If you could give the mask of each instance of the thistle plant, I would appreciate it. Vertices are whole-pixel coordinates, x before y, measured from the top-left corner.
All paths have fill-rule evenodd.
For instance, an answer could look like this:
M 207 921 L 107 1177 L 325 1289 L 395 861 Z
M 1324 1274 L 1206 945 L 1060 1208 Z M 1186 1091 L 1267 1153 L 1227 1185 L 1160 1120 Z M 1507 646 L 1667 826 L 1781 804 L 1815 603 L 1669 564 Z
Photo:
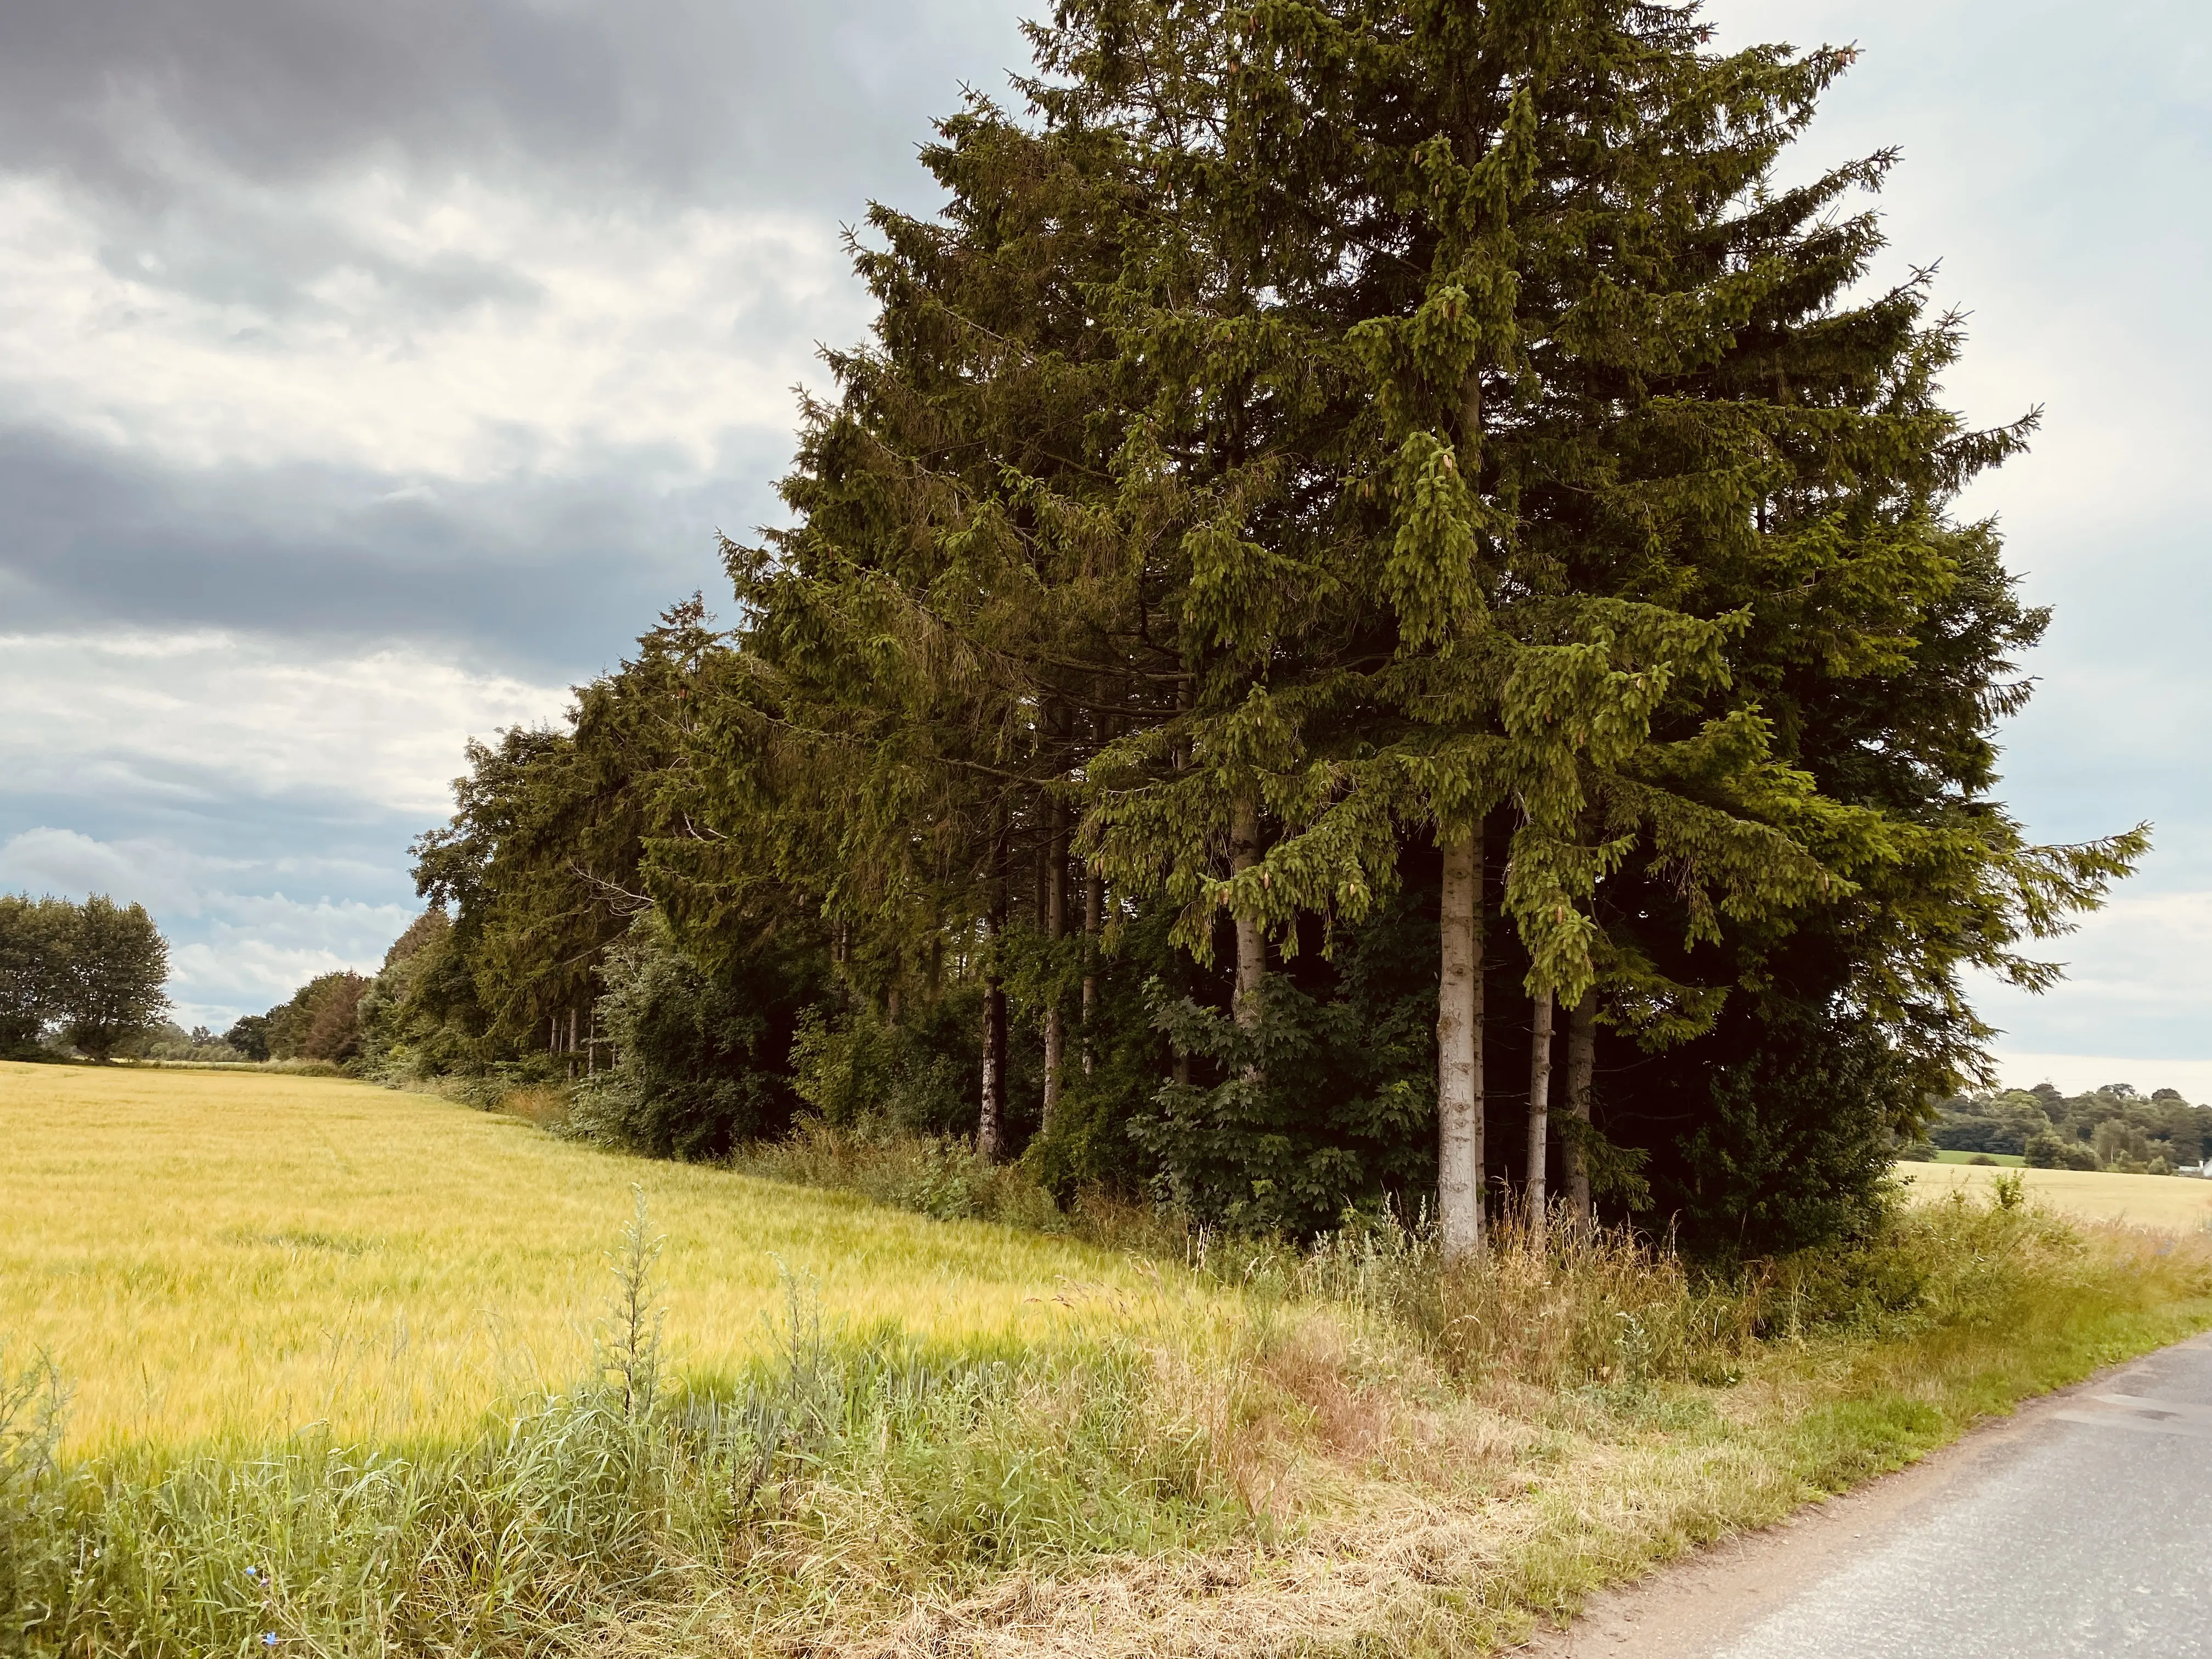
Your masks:
M 647 1200 L 641 1186 L 633 1185 L 633 1215 L 623 1229 L 618 1247 L 606 1255 L 617 1287 L 597 1342 L 600 1374 L 611 1379 L 610 1392 L 618 1391 L 624 1421 L 636 1421 L 651 1413 L 659 1389 L 665 1310 L 658 1305 L 652 1276 L 667 1237 L 652 1233 Z

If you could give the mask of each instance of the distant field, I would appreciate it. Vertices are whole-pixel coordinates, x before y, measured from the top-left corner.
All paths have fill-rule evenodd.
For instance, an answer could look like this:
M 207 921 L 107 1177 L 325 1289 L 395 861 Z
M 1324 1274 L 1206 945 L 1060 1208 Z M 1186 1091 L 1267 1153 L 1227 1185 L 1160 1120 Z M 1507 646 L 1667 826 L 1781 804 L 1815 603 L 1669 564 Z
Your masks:
M 1976 1157 L 1990 1157 L 1998 1166 L 2021 1167 L 2025 1164 L 2024 1156 L 2016 1154 L 1978 1154 L 1970 1152 L 1943 1150 L 1936 1152 L 1934 1162 L 1948 1164 L 1965 1164 L 1972 1163 Z
M 2096 1220 L 2120 1221 L 2167 1229 L 2194 1231 L 2212 1225 L 2212 1181 L 2180 1177 L 2021 1168 L 2026 1194 L 2060 1212 Z M 1936 1164 L 1903 1164 L 1897 1166 L 1899 1176 L 1909 1179 L 1916 1196 L 1941 1197 L 1961 1187 L 1976 1193 L 1986 1193 L 1990 1182 L 2006 1171 L 1989 1167 L 1946 1163 Z
M 8 1154 L 5 1208 L 0 1210 L 0 1330 L 13 1371 L 34 1347 L 51 1353 L 73 1391 L 70 1440 L 81 1449 L 127 1437 L 169 1441 L 280 1435 L 315 1421 L 385 1443 L 441 1437 L 470 1427 L 491 1404 L 539 1382 L 562 1387 L 584 1373 L 611 1285 L 604 1258 L 630 1213 L 632 1182 L 645 1188 L 655 1231 L 665 1231 L 669 1342 L 682 1370 L 722 1371 L 758 1348 L 785 1303 L 784 1269 L 815 1287 L 824 1322 L 854 1330 L 894 1325 L 926 1341 L 1019 1344 L 1067 1316 L 1051 1299 L 1063 1279 L 1137 1288 L 1137 1272 L 1112 1256 L 1040 1235 L 876 1209 L 853 1199 L 683 1166 L 626 1159 L 555 1140 L 516 1121 L 343 1079 L 189 1071 L 136 1071 L 0 1064 L 0 1142 Z

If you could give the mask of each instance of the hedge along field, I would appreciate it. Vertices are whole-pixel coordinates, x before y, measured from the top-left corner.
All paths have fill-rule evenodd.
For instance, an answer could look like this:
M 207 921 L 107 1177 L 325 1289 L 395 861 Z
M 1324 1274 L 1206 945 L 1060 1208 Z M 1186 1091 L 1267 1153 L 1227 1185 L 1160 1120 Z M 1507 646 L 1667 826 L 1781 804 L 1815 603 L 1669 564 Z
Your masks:
M 606 1260 L 643 1188 L 653 1231 L 668 1235 L 658 1267 L 672 1370 L 678 1376 L 724 1374 L 771 1344 L 793 1285 L 815 1301 L 825 1326 L 857 1336 L 894 1326 L 921 1342 L 1009 1352 L 1047 1335 L 1072 1316 L 1055 1294 L 1066 1282 L 1151 1296 L 1157 1283 L 1110 1255 L 1036 1232 L 928 1218 L 707 1168 L 629 1159 L 553 1139 L 520 1120 L 335 1078 L 0 1064 L 0 1134 L 10 1171 L 0 1243 L 0 1337 L 11 1340 L 10 1367 L 43 1349 L 70 1389 L 69 1450 L 134 1443 L 262 1442 L 321 1422 L 338 1438 L 404 1444 L 468 1432 L 494 1405 L 572 1383 L 591 1369 L 594 1332 L 614 1289 Z

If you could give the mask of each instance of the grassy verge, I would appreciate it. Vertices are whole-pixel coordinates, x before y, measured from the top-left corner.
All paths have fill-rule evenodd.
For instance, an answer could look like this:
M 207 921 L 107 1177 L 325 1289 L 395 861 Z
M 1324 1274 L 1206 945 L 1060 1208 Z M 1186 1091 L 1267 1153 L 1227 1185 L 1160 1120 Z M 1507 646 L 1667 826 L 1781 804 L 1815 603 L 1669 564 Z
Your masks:
M 654 1285 L 683 1269 L 649 1223 L 630 1236 L 590 1376 L 518 1404 L 483 1434 L 405 1451 L 349 1444 L 324 1432 L 192 1453 L 143 1443 L 66 1457 L 52 1382 L 29 1375 L 0 1431 L 0 1596 L 8 1640 L 29 1653 L 617 1654 L 1468 1654 L 1493 1650 L 1605 1583 L 1908 1460 L 1993 1411 L 2212 1322 L 2212 1261 L 2202 1240 L 2069 1224 L 2032 1206 L 1960 1197 L 1899 1209 L 1881 1237 L 1715 1285 L 1626 1237 L 1563 1238 L 1539 1255 L 1509 1235 L 1481 1261 L 1446 1270 L 1424 1240 L 1385 1227 L 1304 1254 L 1198 1242 L 1186 1261 L 1040 1288 L 1055 1316 L 1019 1338 L 921 1337 L 891 1322 L 842 1325 L 789 1285 L 772 1345 L 714 1374 L 674 1365 Z M 845 1158 L 844 1181 L 948 1180 L 941 1149 L 878 1157 L 817 1145 L 791 1158 Z

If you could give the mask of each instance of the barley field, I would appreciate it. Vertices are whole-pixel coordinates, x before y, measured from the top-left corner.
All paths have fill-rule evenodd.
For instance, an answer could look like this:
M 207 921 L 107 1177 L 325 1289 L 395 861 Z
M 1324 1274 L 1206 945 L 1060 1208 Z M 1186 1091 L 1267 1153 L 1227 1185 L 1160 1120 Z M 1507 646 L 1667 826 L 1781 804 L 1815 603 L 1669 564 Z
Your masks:
M 1960 1190 L 1985 1198 L 1999 1176 L 2020 1175 L 2026 1197 L 2059 1212 L 2094 1222 L 2114 1222 L 2177 1231 L 2201 1231 L 2212 1225 L 2212 1181 L 2182 1177 L 2027 1168 L 2014 1170 L 1951 1164 L 1900 1164 L 1898 1175 L 1909 1181 L 1908 1193 L 1919 1199 L 1942 1198 Z
M 339 1437 L 395 1446 L 470 1432 L 492 1407 L 586 1375 L 612 1286 L 606 1260 L 642 1188 L 653 1231 L 668 1236 L 659 1266 L 672 1370 L 711 1379 L 760 1350 L 794 1286 L 830 1328 L 860 1335 L 896 1328 L 916 1343 L 1019 1350 L 1071 1316 L 1066 1287 L 1092 1285 L 1115 1295 L 1143 1288 L 1130 1264 L 1062 1239 L 982 1224 L 950 1223 L 708 1169 L 630 1160 L 556 1139 L 518 1120 L 337 1078 L 0 1064 L 0 1134 L 8 1176 L 0 1215 L 0 1330 L 11 1366 L 43 1350 L 70 1387 L 69 1447 L 80 1453 L 124 1442 L 264 1443 L 320 1424 Z

